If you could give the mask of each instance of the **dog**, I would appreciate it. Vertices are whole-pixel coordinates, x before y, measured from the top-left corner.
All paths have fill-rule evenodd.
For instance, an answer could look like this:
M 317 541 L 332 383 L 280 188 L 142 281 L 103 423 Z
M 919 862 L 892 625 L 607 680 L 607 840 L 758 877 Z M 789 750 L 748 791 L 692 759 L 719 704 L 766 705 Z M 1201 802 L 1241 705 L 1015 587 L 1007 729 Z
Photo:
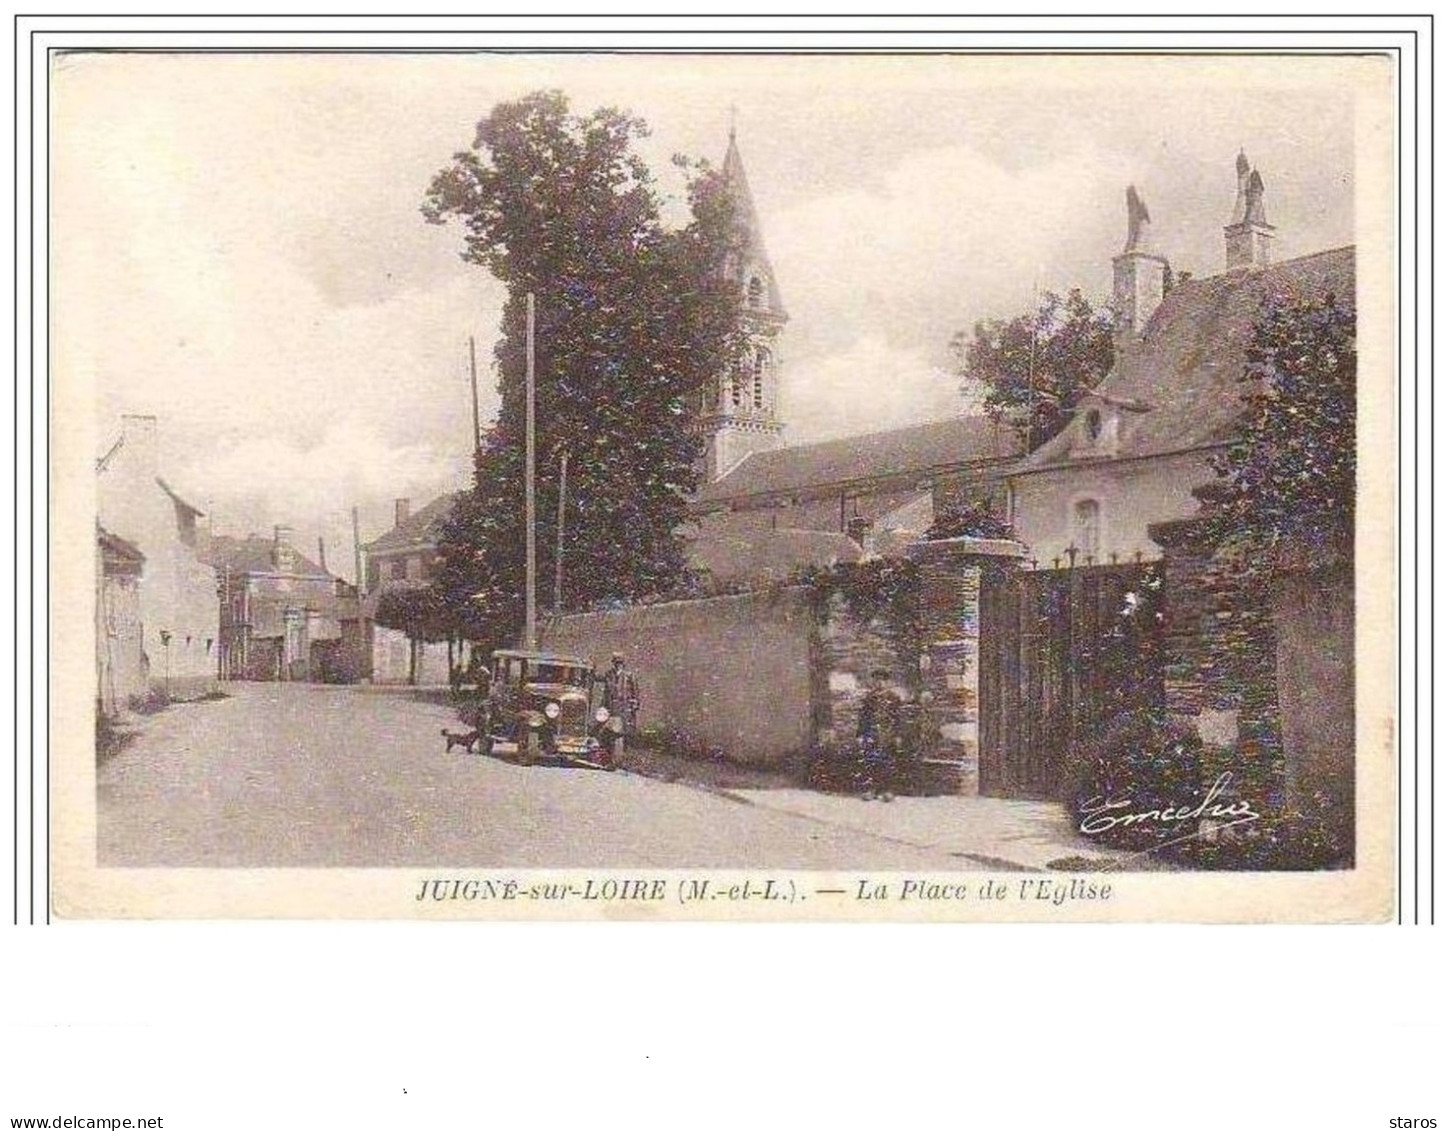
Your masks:
M 461 747 L 469 753 L 475 753 L 477 744 L 480 737 L 480 731 L 474 730 L 463 732 L 455 732 L 443 727 L 441 733 L 446 741 L 446 752 L 450 753 L 455 747 Z

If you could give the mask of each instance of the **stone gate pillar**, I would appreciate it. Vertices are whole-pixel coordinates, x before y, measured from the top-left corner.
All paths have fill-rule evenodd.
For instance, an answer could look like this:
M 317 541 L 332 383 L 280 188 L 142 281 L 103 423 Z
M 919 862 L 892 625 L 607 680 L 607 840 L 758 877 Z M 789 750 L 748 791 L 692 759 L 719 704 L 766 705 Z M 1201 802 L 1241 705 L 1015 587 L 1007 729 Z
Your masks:
M 988 568 L 1014 568 L 1024 556 L 1026 547 L 1014 541 L 960 537 L 915 543 L 907 550 L 921 572 L 922 688 L 932 696 L 929 725 L 939 739 L 933 752 L 927 751 L 927 759 L 950 773 L 952 791 L 968 795 L 979 794 L 979 730 L 981 595 L 983 577 Z

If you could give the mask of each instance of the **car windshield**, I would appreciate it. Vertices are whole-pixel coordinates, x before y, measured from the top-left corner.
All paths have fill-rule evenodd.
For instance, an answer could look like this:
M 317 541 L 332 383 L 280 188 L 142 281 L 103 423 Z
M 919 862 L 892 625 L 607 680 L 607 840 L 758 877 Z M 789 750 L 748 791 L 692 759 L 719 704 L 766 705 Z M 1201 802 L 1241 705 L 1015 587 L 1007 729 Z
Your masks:
M 530 665 L 528 678 L 530 682 L 567 684 L 582 687 L 588 685 L 589 669 L 569 664 L 541 662 Z

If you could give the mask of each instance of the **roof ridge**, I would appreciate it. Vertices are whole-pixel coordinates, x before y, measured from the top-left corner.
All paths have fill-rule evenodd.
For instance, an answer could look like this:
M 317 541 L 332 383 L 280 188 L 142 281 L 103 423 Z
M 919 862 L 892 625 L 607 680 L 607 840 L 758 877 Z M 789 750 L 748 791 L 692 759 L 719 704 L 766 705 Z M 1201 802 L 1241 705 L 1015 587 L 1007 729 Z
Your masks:
M 1350 251 L 1355 252 L 1356 244 L 1350 243 L 1280 260 L 1274 261 L 1253 269 L 1233 268 L 1224 268 L 1214 273 L 1206 275 L 1193 275 L 1187 280 L 1178 284 L 1178 287 L 1189 287 L 1195 284 L 1204 284 L 1228 278 L 1245 277 L 1253 277 L 1279 269 L 1301 264 L 1311 260 Z

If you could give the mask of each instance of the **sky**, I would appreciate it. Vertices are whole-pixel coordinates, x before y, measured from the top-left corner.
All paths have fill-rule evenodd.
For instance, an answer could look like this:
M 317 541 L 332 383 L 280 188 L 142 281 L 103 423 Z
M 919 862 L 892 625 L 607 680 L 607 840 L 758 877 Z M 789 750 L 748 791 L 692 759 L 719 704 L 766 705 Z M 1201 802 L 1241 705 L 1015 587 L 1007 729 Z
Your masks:
M 652 128 L 641 148 L 669 199 L 666 215 L 682 216 L 682 185 L 668 160 L 675 152 L 722 161 L 732 118 L 790 323 L 779 347 L 787 443 L 799 443 L 947 417 L 966 409 L 948 352 L 951 337 L 979 320 L 1023 313 L 1038 290 L 1078 287 L 1103 302 L 1125 234 L 1124 188 L 1133 183 L 1149 205 L 1156 242 L 1178 271 L 1219 272 L 1241 148 L 1263 176 L 1279 260 L 1354 242 L 1359 185 L 1356 92 L 1386 81 L 1374 60 L 1135 58 L 524 55 L 152 55 L 62 56 L 52 82 L 52 364 L 94 391 L 100 447 L 108 447 L 125 412 L 159 416 L 165 477 L 209 514 L 216 532 L 241 535 L 290 524 L 305 553 L 324 538 L 333 570 L 351 577 L 351 507 L 360 507 L 364 542 L 390 527 L 394 497 L 420 505 L 467 482 L 469 432 L 468 337 L 476 339 L 484 423 L 497 405 L 491 362 L 503 292 L 482 268 L 462 262 L 460 228 L 425 224 L 418 210 L 432 175 L 472 141 L 475 125 L 495 104 L 544 87 L 562 89 L 580 112 L 611 104 L 639 113 Z

